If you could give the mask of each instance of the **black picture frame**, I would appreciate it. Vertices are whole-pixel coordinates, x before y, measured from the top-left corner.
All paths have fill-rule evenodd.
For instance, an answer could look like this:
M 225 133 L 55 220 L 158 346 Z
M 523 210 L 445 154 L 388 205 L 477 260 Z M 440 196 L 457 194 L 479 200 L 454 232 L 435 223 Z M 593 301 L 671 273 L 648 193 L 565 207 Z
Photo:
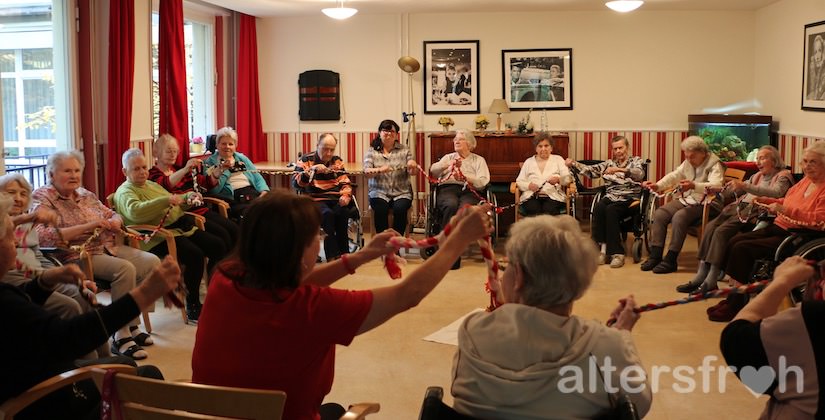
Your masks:
M 424 41 L 424 112 L 429 114 L 436 113 L 479 113 L 480 108 L 479 81 L 479 40 L 474 40 L 464 41 Z
M 804 45 L 803 66 L 802 101 L 801 108 L 804 110 L 825 112 L 825 21 L 822 21 L 805 25 L 804 30 Z
M 556 48 L 554 49 L 530 49 L 502 50 L 502 95 L 511 109 L 573 110 L 572 61 L 572 48 Z

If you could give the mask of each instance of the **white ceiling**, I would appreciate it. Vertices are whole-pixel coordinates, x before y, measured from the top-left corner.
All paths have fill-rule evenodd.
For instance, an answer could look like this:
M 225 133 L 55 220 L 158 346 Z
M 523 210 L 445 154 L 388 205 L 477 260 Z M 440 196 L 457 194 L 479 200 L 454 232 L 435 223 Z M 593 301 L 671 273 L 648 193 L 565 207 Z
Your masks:
M 344 0 L 344 6 L 357 8 L 360 14 L 443 13 L 480 12 L 570 11 L 608 11 L 604 5 L 604 0 Z M 319 14 L 322 8 L 337 6 L 338 0 L 201 0 L 223 7 L 259 17 L 286 16 L 310 16 Z M 691 11 L 708 10 L 713 11 L 732 10 L 757 10 L 780 0 L 647 0 L 638 11 Z

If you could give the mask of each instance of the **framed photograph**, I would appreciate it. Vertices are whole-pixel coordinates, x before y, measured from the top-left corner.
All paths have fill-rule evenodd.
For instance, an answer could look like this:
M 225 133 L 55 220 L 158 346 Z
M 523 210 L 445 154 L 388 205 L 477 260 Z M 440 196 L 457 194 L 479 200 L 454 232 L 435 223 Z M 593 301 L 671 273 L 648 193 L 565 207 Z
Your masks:
M 820 111 L 825 112 L 825 21 L 805 25 L 804 30 L 803 80 L 802 101 L 801 109 L 805 110 Z
M 478 55 L 479 41 L 424 41 L 424 113 L 479 113 L 479 60 Z
M 503 95 L 510 109 L 522 109 L 573 110 L 572 73 L 572 49 L 566 49 L 542 49 L 502 50 L 502 61 Z

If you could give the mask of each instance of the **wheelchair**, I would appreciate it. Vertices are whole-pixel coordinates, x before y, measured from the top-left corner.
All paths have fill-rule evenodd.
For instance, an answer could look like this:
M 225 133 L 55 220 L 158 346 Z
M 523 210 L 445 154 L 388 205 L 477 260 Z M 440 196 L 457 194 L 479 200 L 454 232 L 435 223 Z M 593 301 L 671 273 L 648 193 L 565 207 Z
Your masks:
M 435 235 L 441 231 L 441 213 L 436 206 L 437 200 L 437 190 L 438 184 L 430 183 L 430 191 L 427 202 L 425 229 L 425 236 L 430 237 Z M 491 239 L 492 245 L 495 246 L 497 239 L 499 220 L 499 214 L 493 209 L 492 216 L 494 230 Z M 492 193 L 488 184 L 485 198 L 486 202 L 491 204 L 495 209 L 497 206 L 497 199 L 494 193 Z M 421 255 L 423 259 L 427 259 L 436 252 L 437 247 L 432 247 L 422 250 Z
M 626 242 L 628 233 L 633 232 L 634 238 L 631 253 L 634 263 L 640 263 L 644 251 L 649 253 L 650 245 L 650 234 L 653 217 L 657 207 L 656 202 L 656 196 L 646 189 L 642 189 L 639 199 L 632 202 L 630 208 L 635 210 L 616 222 L 620 224 L 622 235 L 622 240 Z M 592 197 L 589 209 L 590 213 L 590 229 L 592 233 L 592 214 L 597 203 L 601 200 L 605 190 L 604 186 L 589 188 L 584 187 L 580 179 L 581 173 L 573 167 L 571 171 L 577 190 L 576 195 L 588 195 Z M 646 159 L 642 165 L 646 180 L 650 161 Z M 575 206 L 577 201 L 574 197 L 571 201 L 571 212 L 575 215 Z M 590 165 L 602 162 L 600 161 L 580 161 L 584 164 Z
M 353 193 L 351 197 L 351 202 L 348 208 L 348 223 L 347 227 L 348 245 L 348 252 L 353 253 L 364 247 L 364 238 L 360 207 L 355 196 L 355 184 L 350 184 L 353 188 Z M 293 184 L 293 187 L 296 193 L 300 195 L 304 194 L 303 190 Z

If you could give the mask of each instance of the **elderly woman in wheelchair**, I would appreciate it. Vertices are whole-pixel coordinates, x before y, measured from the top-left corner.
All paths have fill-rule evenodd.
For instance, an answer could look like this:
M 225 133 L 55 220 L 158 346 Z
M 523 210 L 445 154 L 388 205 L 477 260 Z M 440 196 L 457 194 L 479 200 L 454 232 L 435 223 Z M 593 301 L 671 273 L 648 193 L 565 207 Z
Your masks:
M 773 258 L 779 246 L 790 236 L 801 230 L 810 232 L 815 236 L 822 236 L 825 229 L 825 142 L 816 142 L 804 150 L 802 161 L 804 176 L 800 181 L 788 190 L 785 198 L 756 198 L 756 202 L 777 216 L 773 224 L 756 231 L 737 234 L 727 244 L 729 250 L 726 257 L 722 262 L 725 271 L 736 283 L 749 283 L 754 260 Z M 735 294 L 708 310 L 710 320 L 720 322 L 729 322 L 746 304 L 746 296 Z
M 696 276 L 687 283 L 677 286 L 676 291 L 684 293 L 703 293 L 717 288 L 717 281 L 723 276 L 721 264 L 728 249 L 728 243 L 736 234 L 753 230 L 756 226 L 759 206 L 754 203 L 755 197 L 782 198 L 793 183 L 793 178 L 789 170 L 783 169 L 785 165 L 777 149 L 772 146 L 763 146 L 757 153 L 757 165 L 760 170 L 747 181 L 731 180 L 720 190 L 724 199 L 731 202 L 723 208 L 720 214 L 705 227 L 698 253 L 699 267 Z
M 512 419 L 547 418 L 551 412 L 553 418 L 593 418 L 611 409 L 611 389 L 616 388 L 633 402 L 642 416 L 649 410 L 652 395 L 630 332 L 640 316 L 633 311 L 636 306 L 632 295 L 623 298 L 611 314 L 612 327 L 573 315 L 573 304 L 588 290 L 597 268 L 597 250 L 593 242 L 582 233 L 576 220 L 569 216 L 541 215 L 520 220 L 512 226 L 506 248 L 509 264 L 496 288 L 502 305 L 491 312 L 478 312 L 468 316 L 458 331 L 458 350 L 454 359 L 452 391 L 456 412 L 476 418 L 503 418 Z M 603 375 L 595 371 L 608 363 L 616 369 L 605 369 Z
M 490 173 L 485 159 L 472 152 L 477 143 L 472 131 L 465 129 L 457 129 L 454 141 L 454 152 L 446 154 L 437 162 L 432 164 L 430 170 L 432 174 L 439 179 L 435 204 L 441 217 L 439 226 L 443 228 L 456 213 L 459 207 L 466 204 L 476 204 L 480 201 L 476 193 L 483 197 L 490 180 Z M 453 269 L 460 269 L 460 258 L 453 264 Z
M 550 134 L 546 132 L 540 132 L 534 136 L 533 143 L 536 154 L 524 161 L 516 181 L 516 185 L 521 192 L 520 197 L 520 205 L 526 217 L 542 214 L 558 215 L 566 213 L 566 193 L 564 188 L 573 180 L 562 156 L 552 154 L 553 148 Z

